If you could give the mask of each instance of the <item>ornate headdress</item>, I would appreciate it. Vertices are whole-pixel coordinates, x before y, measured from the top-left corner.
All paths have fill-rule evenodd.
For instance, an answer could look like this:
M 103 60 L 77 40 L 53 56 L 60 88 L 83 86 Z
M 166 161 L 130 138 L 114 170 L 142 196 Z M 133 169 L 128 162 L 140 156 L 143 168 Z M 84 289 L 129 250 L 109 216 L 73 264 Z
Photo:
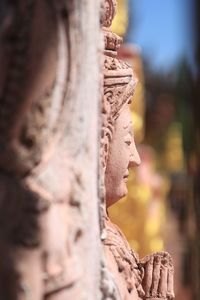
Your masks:
M 101 155 L 103 167 L 105 170 L 109 147 L 109 143 L 112 138 L 114 123 L 124 105 L 130 102 L 132 98 L 137 80 L 133 73 L 132 68 L 126 63 L 118 59 L 117 58 L 117 52 L 122 42 L 122 38 L 112 32 L 109 28 L 115 15 L 116 11 L 116 0 L 104 0 L 104 9 L 103 14 L 101 20 L 104 36 L 105 49 L 104 52 L 105 57 L 104 60 L 104 92 L 102 112 L 102 132 Z

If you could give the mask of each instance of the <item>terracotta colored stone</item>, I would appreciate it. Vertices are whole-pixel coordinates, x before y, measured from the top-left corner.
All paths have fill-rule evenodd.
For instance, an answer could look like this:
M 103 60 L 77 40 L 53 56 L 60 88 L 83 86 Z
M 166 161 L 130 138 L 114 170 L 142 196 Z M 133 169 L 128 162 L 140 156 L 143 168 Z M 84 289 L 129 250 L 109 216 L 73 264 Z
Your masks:
M 99 22 L 100 1 L 60 0 L 41 1 L 37 0 L 2 0 L 0 4 L 0 158 L 0 276 L 0 299 L 5 300 L 54 300 L 81 299 L 94 300 L 99 293 L 100 269 L 100 250 L 99 211 L 97 194 L 98 184 L 98 144 L 93 142 L 98 140 L 99 88 L 101 77 L 100 66 L 101 34 Z
M 121 42 L 120 38 L 109 30 L 116 7 L 115 1 L 105 1 L 105 17 L 102 22 L 105 42 L 104 75 L 104 93 L 102 113 L 102 124 L 101 155 L 103 170 L 105 174 L 105 199 L 107 207 L 111 205 L 127 194 L 126 182 L 128 177 L 128 168 L 136 166 L 140 164 L 140 158 L 137 152 L 135 145 L 129 107 L 137 80 L 128 64 L 119 60 L 116 58 L 117 50 Z M 123 234 L 117 226 L 110 221 L 105 208 L 102 213 L 102 217 L 104 221 L 104 233 L 102 238 L 107 265 L 118 294 L 112 297 L 115 299 L 127 300 L 140 299 L 174 299 L 173 284 L 173 267 L 172 260 L 169 254 L 165 252 L 155 253 L 148 256 L 141 260 L 138 256 L 130 247 Z
M 99 23 L 100 2 L 92 0 L 52 0 L 48 1 L 32 0 L 0 1 L 0 63 L 1 67 L 0 78 L 0 243 L 1 262 L 0 267 L 0 298 L 8 300 L 52 300 L 141 299 L 154 299 L 154 293 L 160 299 L 173 298 L 173 268 L 170 256 L 164 253 L 158 253 L 140 260 L 135 252 L 131 249 L 121 231 L 110 221 L 105 208 L 105 195 L 109 206 L 126 193 L 126 182 L 128 174 L 128 168 L 139 164 L 140 160 L 132 137 L 128 106 L 133 94 L 136 80 L 129 66 L 116 58 L 117 50 L 123 40 L 109 30 L 116 8 L 116 0 L 102 0 L 101 21 L 104 32 L 105 51 L 104 72 L 104 99 L 102 109 L 101 159 L 103 171 L 98 179 L 98 160 L 99 104 L 101 79 L 101 35 Z M 103 251 L 100 242 L 100 235 L 103 242 Z

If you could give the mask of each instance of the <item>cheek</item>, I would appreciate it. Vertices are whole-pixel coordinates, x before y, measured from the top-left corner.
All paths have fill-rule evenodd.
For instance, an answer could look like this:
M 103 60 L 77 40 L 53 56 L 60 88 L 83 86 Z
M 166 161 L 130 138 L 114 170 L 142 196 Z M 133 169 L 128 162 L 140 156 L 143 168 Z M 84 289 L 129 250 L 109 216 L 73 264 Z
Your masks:
M 118 159 L 117 162 L 119 170 L 121 170 L 121 174 L 122 173 L 127 170 L 127 168 L 129 164 L 130 156 L 130 152 L 127 145 L 124 143 L 120 149 L 119 148 L 117 155 L 118 155 Z
M 129 163 L 130 156 L 130 152 L 129 147 L 125 142 L 124 132 L 121 133 L 117 135 L 119 136 L 114 136 L 113 139 L 112 147 L 111 147 L 109 155 L 109 159 L 115 167 L 119 173 L 123 173 Z
M 129 155 L 127 150 L 126 153 L 124 151 L 118 150 L 118 151 L 115 156 L 115 157 L 112 158 L 112 163 L 109 163 L 108 168 L 108 175 L 111 176 L 113 182 L 114 180 L 116 185 L 121 185 L 122 180 L 124 183 L 124 176 L 127 171 L 128 166 L 129 162 Z

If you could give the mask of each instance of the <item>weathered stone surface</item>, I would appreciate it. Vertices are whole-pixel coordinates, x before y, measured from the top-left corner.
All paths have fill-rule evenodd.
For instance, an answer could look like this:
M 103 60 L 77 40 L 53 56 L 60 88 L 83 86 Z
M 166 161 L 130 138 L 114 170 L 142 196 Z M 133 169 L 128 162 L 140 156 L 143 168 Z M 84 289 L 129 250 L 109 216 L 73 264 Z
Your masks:
M 107 0 L 99 2 L 91 0 L 52 0 L 48 1 L 32 0 L 2 0 L 0 4 L 0 146 L 0 250 L 1 257 L 0 272 L 0 296 L 6 300 L 61 300 L 74 299 L 78 300 L 111 299 L 115 300 L 134 299 L 173 299 L 173 267 L 169 253 L 157 253 L 140 260 L 136 253 L 131 249 L 121 231 L 110 221 L 106 211 L 106 201 L 108 207 L 126 193 L 126 182 L 128 175 L 128 168 L 139 164 L 140 160 L 132 137 L 129 110 L 129 106 L 137 80 L 128 65 L 116 58 L 118 48 L 122 42 L 121 38 L 109 30 L 116 8 L 116 0 Z M 105 48 L 104 55 L 104 66 L 101 69 L 103 36 L 100 29 L 100 22 L 103 28 Z M 100 106 L 102 82 L 104 95 L 102 106 Z M 99 167 L 99 138 L 101 145 L 100 150 L 101 162 Z M 99 136 L 99 122 L 101 114 L 101 136 Z
M 98 202 L 98 123 L 101 75 L 101 35 L 99 21 L 100 1 L 87 0 L 57 1 L 21 0 L 13 1 L 5 0 L 0 2 L 0 63 L 1 67 L 0 82 L 0 185 L 1 189 L 0 200 L 0 232 L 1 242 L 0 246 L 1 258 L 9 263 L 0 263 L 0 278 L 2 282 L 0 286 L 0 297 L 5 300 L 24 299 L 35 300 L 100 299 L 99 283 L 100 279 L 100 250 Z

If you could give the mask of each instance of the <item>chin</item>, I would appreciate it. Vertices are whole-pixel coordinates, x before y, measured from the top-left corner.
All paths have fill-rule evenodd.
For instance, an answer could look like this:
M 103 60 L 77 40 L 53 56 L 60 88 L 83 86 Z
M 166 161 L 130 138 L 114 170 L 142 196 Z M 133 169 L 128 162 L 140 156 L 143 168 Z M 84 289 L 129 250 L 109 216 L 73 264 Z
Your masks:
M 106 195 L 106 206 L 109 207 L 120 200 L 122 198 L 126 196 L 128 191 L 126 186 L 123 182 L 123 185 L 120 189 L 116 189 L 114 194 L 113 192 L 112 195 Z
M 127 195 L 128 191 L 126 184 L 123 182 L 123 183 L 120 190 L 119 189 L 119 193 L 118 200 L 119 200 Z

